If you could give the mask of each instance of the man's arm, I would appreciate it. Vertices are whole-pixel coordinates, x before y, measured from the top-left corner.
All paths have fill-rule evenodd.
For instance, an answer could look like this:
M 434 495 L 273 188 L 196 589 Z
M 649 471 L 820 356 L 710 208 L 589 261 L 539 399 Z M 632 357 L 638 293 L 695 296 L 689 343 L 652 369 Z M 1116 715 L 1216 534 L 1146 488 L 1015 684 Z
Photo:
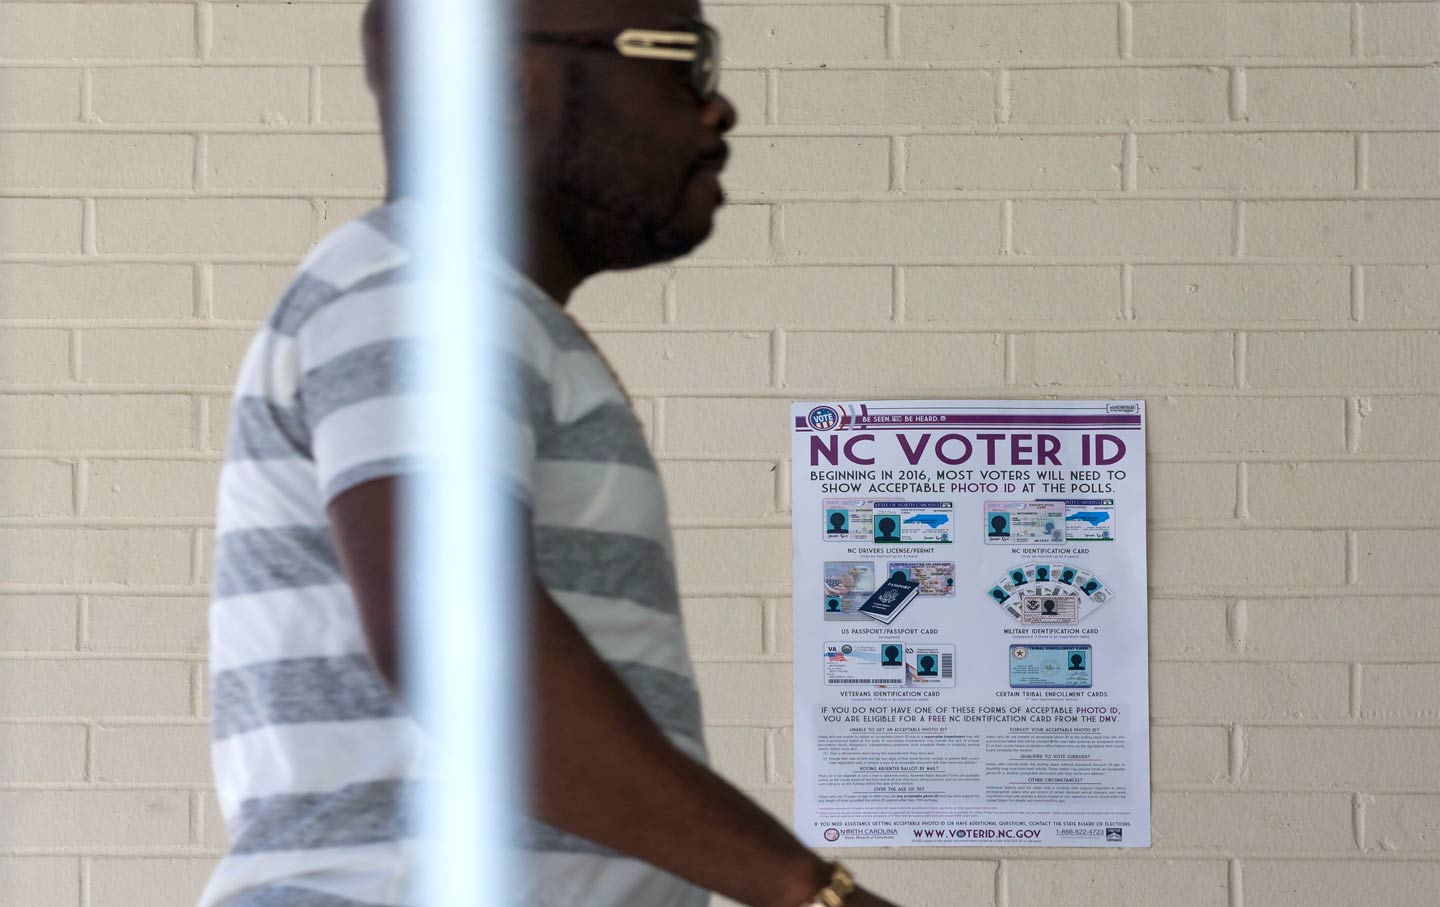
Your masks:
M 527 555 L 526 581 L 533 591 L 527 625 L 527 657 L 533 660 L 542 645 L 548 669 L 530 674 L 536 684 L 525 761 L 532 766 L 531 814 L 544 822 L 615 849 L 751 907 L 795 907 L 829 881 L 829 867 L 768 814 L 725 781 L 672 745 L 615 673 L 596 652 L 562 608 L 529 576 Z M 397 690 L 400 619 L 396 606 L 399 479 L 383 478 L 359 485 L 337 496 L 327 508 L 341 560 L 358 605 L 366 637 L 378 669 Z M 882 900 L 859 891 L 847 902 L 854 907 L 886 907 Z M 530 535 L 517 516 L 517 537 Z

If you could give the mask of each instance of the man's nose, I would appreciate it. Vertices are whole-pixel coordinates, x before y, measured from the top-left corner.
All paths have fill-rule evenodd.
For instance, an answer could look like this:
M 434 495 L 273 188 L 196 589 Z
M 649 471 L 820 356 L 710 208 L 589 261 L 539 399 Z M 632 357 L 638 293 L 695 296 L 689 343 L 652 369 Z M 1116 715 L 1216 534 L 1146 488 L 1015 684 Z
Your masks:
M 705 100 L 702 115 L 702 120 L 706 127 L 713 129 L 717 134 L 723 134 L 734 128 L 738 120 L 738 113 L 733 105 L 726 96 L 717 91 Z

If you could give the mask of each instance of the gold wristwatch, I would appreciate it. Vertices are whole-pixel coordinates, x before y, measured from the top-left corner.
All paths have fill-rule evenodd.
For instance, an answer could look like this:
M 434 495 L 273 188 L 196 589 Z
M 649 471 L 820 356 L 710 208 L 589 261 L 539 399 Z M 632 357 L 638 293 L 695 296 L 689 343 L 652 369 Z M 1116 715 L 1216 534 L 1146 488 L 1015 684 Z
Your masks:
M 819 890 L 811 899 L 805 902 L 799 907 L 843 907 L 849 896 L 855 892 L 857 888 L 853 874 L 839 861 L 831 862 L 831 878 L 827 885 Z

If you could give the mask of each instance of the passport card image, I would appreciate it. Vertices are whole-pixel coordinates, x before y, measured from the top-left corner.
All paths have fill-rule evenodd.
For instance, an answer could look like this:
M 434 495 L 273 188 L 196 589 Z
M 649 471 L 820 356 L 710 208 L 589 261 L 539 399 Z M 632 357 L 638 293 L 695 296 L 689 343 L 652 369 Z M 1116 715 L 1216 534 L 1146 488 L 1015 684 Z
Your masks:
M 905 645 L 906 676 L 907 685 L 915 686 L 955 687 L 954 675 L 955 645 Z
M 955 592 L 955 567 L 954 563 L 936 562 L 902 562 L 889 562 L 887 568 L 890 578 L 919 583 L 921 596 L 953 596 Z
M 1043 689 L 1090 688 L 1092 684 L 1091 661 L 1092 654 L 1090 645 L 1013 645 L 1009 647 L 1010 687 L 1014 689 Z
M 878 641 L 830 642 L 824 643 L 824 681 L 826 685 L 886 684 L 904 685 L 905 680 L 904 644 L 899 640 Z
M 937 502 L 880 501 L 873 502 L 873 542 L 893 544 L 910 543 L 950 543 L 953 538 L 953 504 L 947 501 Z
M 1020 595 L 1019 610 L 1021 614 L 1021 623 L 1027 625 L 1072 625 L 1078 623 L 1080 608 L 1080 596 L 1073 592 L 1057 594 L 1050 590 L 1034 592 L 1025 592 Z
M 1042 501 L 986 501 L 983 508 L 985 522 L 984 539 L 987 544 L 1006 545 L 1065 542 L 1065 506 L 1062 502 Z

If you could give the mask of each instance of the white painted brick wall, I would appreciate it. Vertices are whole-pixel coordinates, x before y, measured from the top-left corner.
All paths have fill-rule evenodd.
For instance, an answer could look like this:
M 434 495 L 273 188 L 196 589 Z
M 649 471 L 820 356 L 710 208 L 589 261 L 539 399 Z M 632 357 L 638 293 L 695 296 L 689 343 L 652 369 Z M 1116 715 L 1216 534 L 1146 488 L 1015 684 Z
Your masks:
M 715 3 L 730 59 L 723 83 L 742 112 L 719 232 L 695 257 L 673 266 L 597 279 L 574 304 L 626 377 L 669 486 L 686 607 L 717 767 L 778 815 L 788 815 L 791 784 L 787 404 L 799 396 L 1144 396 L 1151 408 L 1155 846 L 1150 852 L 866 851 L 847 853 L 863 876 L 910 907 L 1096 904 L 1284 907 L 1432 902 L 1440 881 L 1440 607 L 1430 575 L 1440 529 L 1440 2 L 893 2 Z M 383 172 L 374 111 L 359 65 L 357 2 L 59 1 L 0 5 L 0 281 L 0 551 L 0 903 L 41 907 L 188 906 L 226 841 L 210 785 L 205 735 L 205 612 L 213 497 L 233 376 L 245 340 L 311 244 L 379 199 Z M 920 348 L 937 367 L 877 378 L 854 353 L 893 357 Z

